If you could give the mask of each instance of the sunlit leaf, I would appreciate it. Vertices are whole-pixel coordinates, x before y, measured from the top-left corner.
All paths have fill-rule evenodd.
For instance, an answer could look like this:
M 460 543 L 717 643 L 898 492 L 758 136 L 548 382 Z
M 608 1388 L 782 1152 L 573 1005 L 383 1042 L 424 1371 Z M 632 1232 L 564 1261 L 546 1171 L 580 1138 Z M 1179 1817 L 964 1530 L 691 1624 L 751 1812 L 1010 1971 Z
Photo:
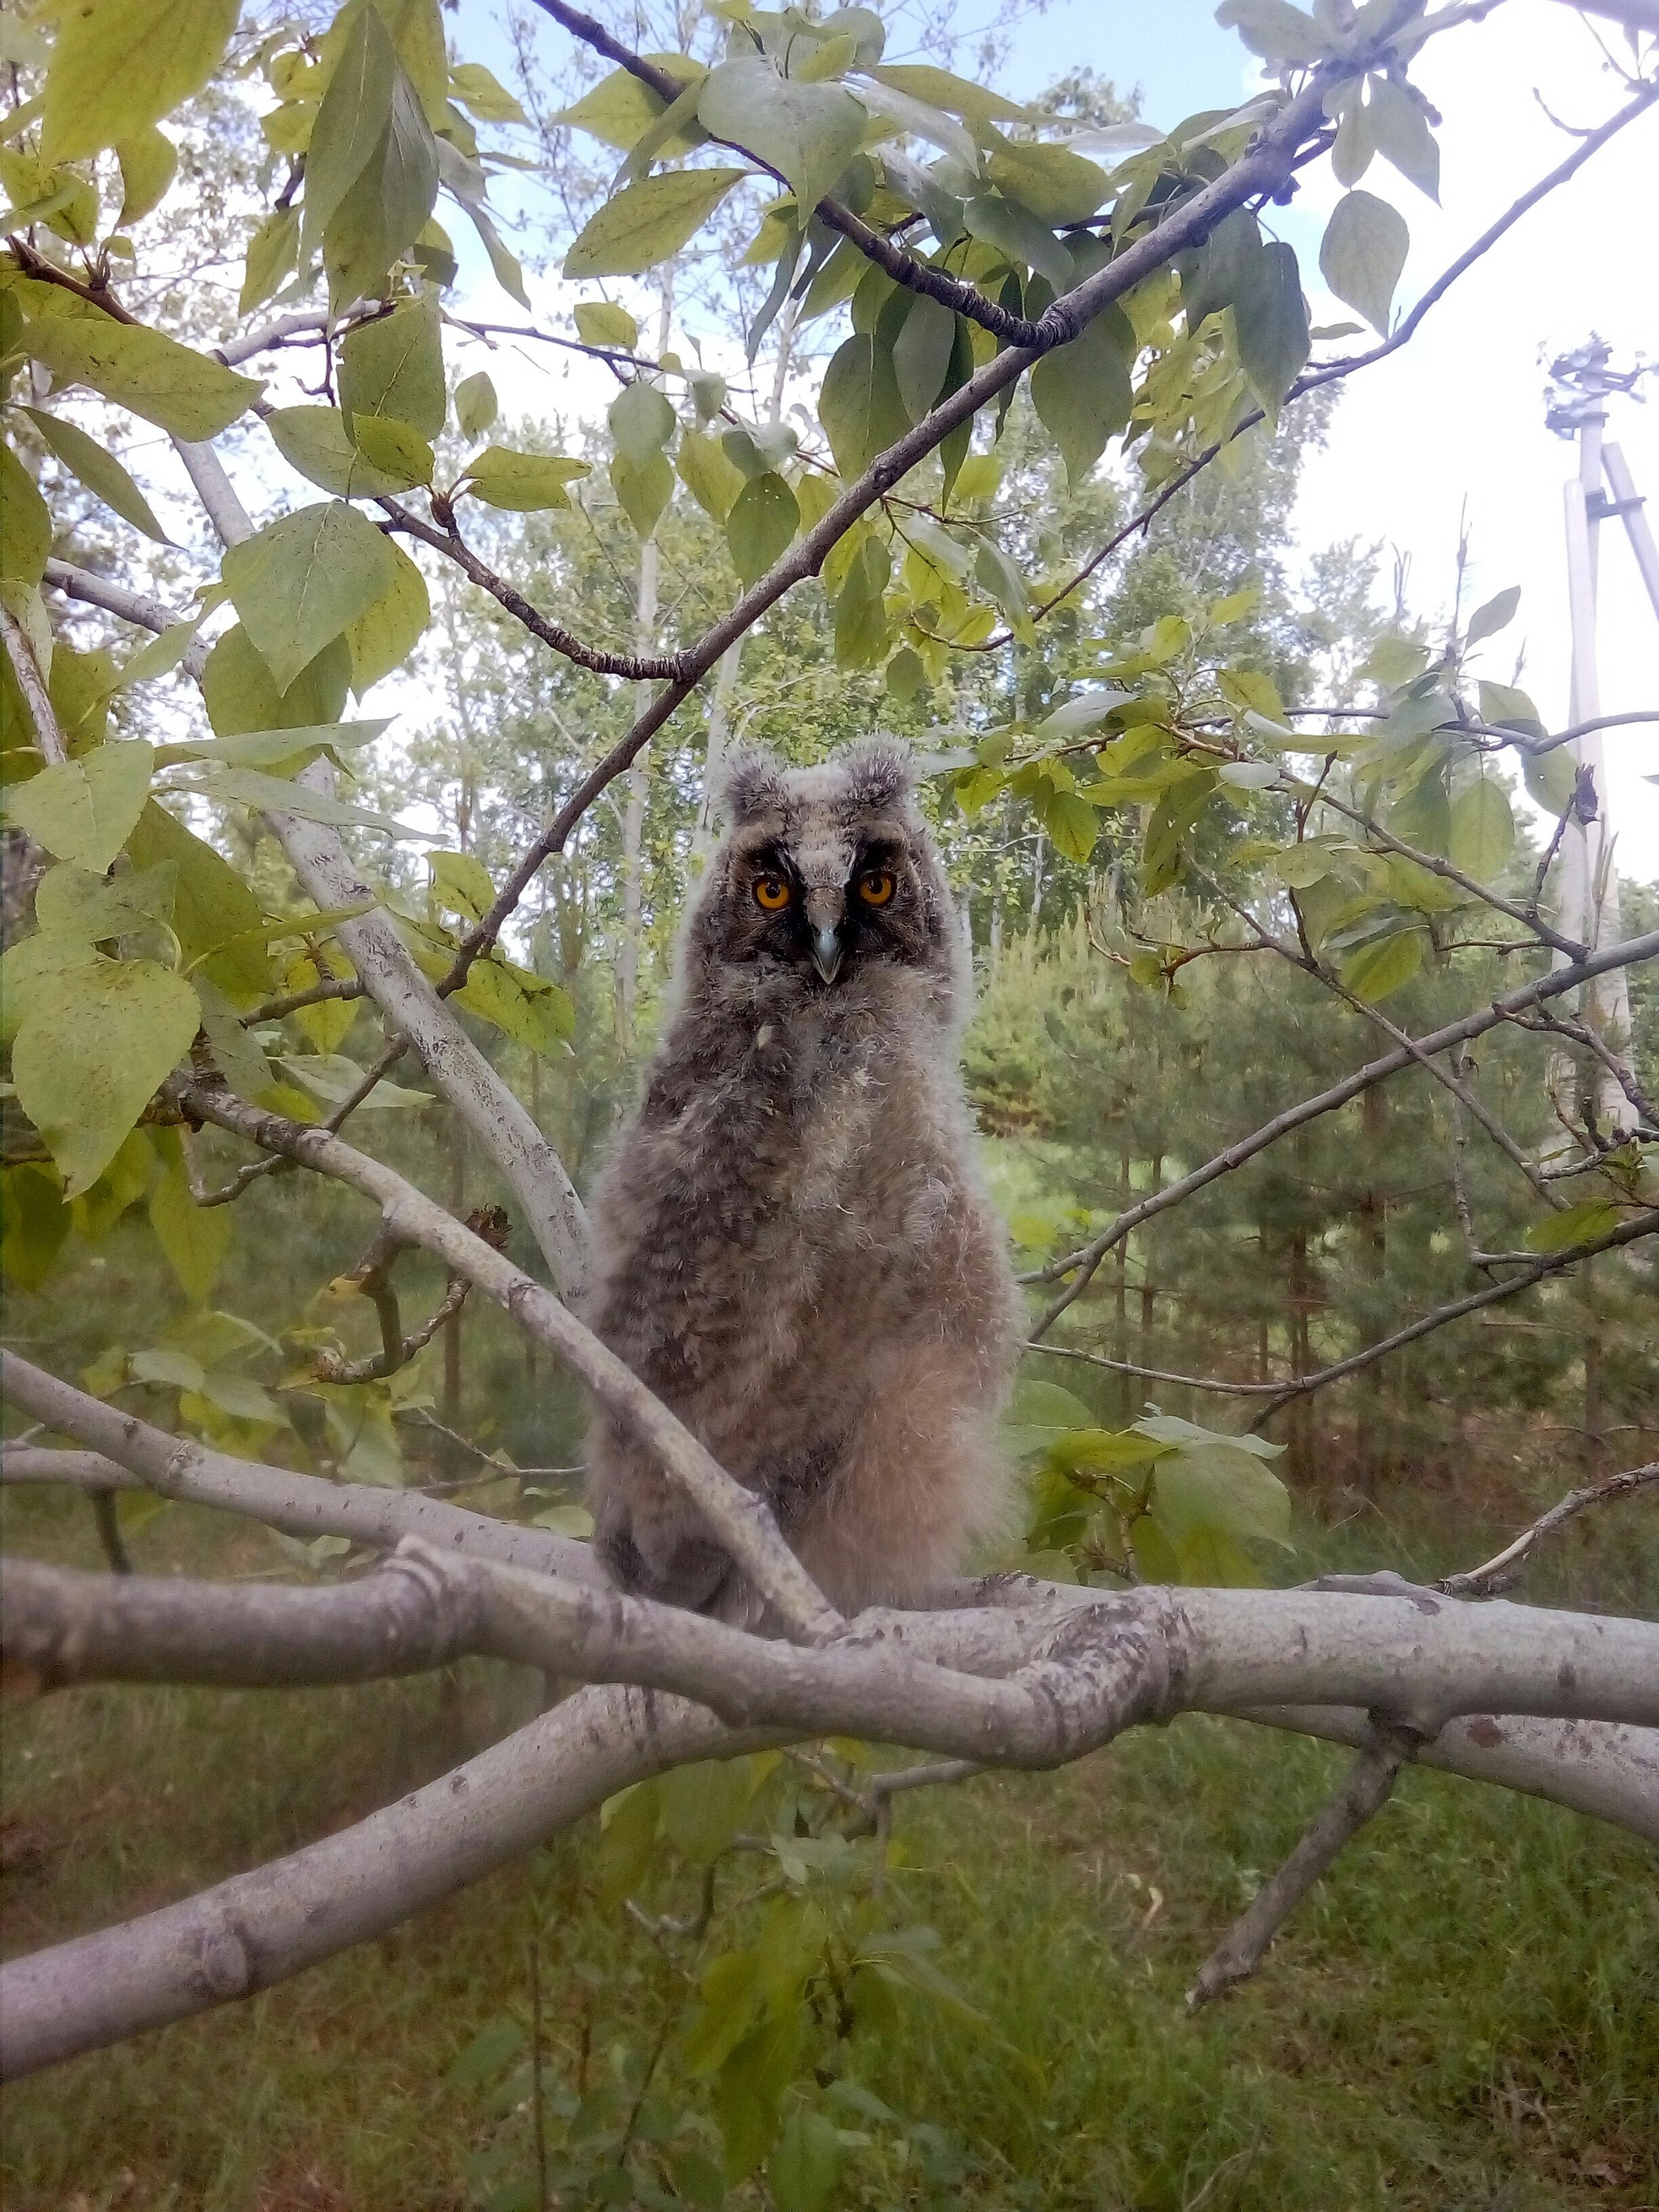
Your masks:
M 564 257 L 563 273 L 569 278 L 637 274 L 674 255 L 685 245 L 747 172 L 731 168 L 707 168 L 659 173 L 630 185 L 596 210 Z
M 238 18 L 238 0 L 82 0 L 60 14 L 44 93 L 42 153 L 51 161 L 71 160 L 131 139 L 172 112 L 204 87 L 218 66 Z

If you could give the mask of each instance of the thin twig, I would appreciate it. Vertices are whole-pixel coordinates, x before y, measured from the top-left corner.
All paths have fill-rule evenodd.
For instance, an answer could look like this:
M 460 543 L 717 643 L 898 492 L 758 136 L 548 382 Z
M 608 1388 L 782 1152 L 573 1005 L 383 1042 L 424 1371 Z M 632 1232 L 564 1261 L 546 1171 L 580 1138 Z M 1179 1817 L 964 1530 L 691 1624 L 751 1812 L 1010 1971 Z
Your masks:
M 1595 1484 L 1571 1491 L 1496 1555 L 1476 1568 L 1447 1576 L 1432 1587 L 1451 1596 L 1481 1599 L 1498 1596 L 1517 1584 L 1540 1542 L 1583 1510 L 1659 1482 L 1659 1461 L 1611 1475 Z

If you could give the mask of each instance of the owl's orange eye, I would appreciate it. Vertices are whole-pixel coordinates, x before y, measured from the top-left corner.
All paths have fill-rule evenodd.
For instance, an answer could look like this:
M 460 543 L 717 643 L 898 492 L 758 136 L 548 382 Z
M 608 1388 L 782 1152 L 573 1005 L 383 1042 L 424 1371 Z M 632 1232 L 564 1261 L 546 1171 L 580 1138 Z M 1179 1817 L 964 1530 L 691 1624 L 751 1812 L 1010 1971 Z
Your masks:
M 896 889 L 896 880 L 891 872 L 881 870 L 868 871 L 859 878 L 858 890 L 860 899 L 869 906 L 879 908 L 890 902 Z
M 778 912 L 788 905 L 791 896 L 790 885 L 782 878 L 773 874 L 758 878 L 753 887 L 756 902 L 767 912 Z

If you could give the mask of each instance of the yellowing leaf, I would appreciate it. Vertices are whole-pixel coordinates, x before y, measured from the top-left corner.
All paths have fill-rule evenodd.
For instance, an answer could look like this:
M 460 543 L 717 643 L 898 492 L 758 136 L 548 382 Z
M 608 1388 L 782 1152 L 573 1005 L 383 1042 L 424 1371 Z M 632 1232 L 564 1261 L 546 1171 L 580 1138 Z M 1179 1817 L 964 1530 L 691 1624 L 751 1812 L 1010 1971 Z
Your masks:
M 499 403 L 494 385 L 487 373 L 479 371 L 464 379 L 457 386 L 454 397 L 457 421 L 463 436 L 471 441 L 481 436 L 491 428 L 499 414 Z
M 636 320 L 625 308 L 613 303 L 603 301 L 584 301 L 576 304 L 574 314 L 580 337 L 587 344 L 632 353 L 638 346 L 639 334 Z
M 589 464 L 562 457 L 524 453 L 492 445 L 469 464 L 466 472 L 468 487 L 491 506 L 514 512 L 567 508 L 569 505 L 566 486 L 589 473 Z
M 323 405 L 302 405 L 275 410 L 264 418 L 265 426 L 286 461 L 302 477 L 339 498 L 364 498 L 397 492 L 418 478 L 380 468 L 349 435 L 343 411 Z
M 386 415 L 350 417 L 351 433 L 361 451 L 374 467 L 393 478 L 398 489 L 431 484 L 435 462 L 432 446 L 408 424 Z
M 197 994 L 183 979 L 152 961 L 118 963 L 102 959 L 65 973 L 51 1015 L 36 1012 L 26 1019 L 13 1048 L 13 1073 L 20 1102 L 64 1174 L 67 1197 L 88 1189 L 113 1158 L 149 1100 L 187 1050 L 200 1023 Z
M 1376 939 L 1346 960 L 1341 971 L 1343 983 L 1359 998 L 1371 1003 L 1379 1002 L 1409 982 L 1421 968 L 1425 939 L 1418 929 L 1408 929 Z
M 453 97 L 480 121 L 526 125 L 529 121 L 520 102 L 483 64 L 463 62 L 450 70 L 450 88 Z
M 177 150 L 172 141 L 152 125 L 147 125 L 115 145 L 123 179 L 123 198 L 117 222 L 122 228 L 140 220 L 161 203 L 173 180 L 177 167 Z
M 266 995 L 271 982 L 269 962 L 258 938 L 264 917 L 247 884 L 212 847 L 193 834 L 154 799 L 145 805 L 126 846 L 135 868 L 147 872 L 168 863 L 173 867 L 175 885 L 171 925 L 180 943 L 187 963 L 204 970 L 241 1006 Z
M 1528 1231 L 1524 1240 L 1528 1249 L 1541 1255 L 1558 1254 L 1600 1239 L 1618 1224 L 1622 1209 L 1612 1200 L 1599 1199 L 1584 1201 L 1553 1214 Z
M 349 655 L 351 690 L 360 700 L 372 684 L 405 662 L 431 620 L 428 589 L 418 565 L 400 548 L 392 544 L 397 577 L 390 588 L 348 628 L 343 636 Z
M 599 208 L 589 220 L 566 255 L 562 272 L 570 278 L 637 274 L 677 254 L 747 173 L 735 168 L 705 168 L 659 173 L 630 185 Z
M 50 161 L 72 160 L 133 138 L 199 90 L 216 70 L 237 21 L 239 0 L 81 0 L 61 12 L 44 93 L 42 151 Z
M 278 688 L 285 690 L 319 653 L 392 589 L 398 572 L 382 533 L 356 509 L 337 501 L 300 510 L 271 525 L 224 554 L 221 572 L 249 637 L 268 664 Z
M 121 324 L 110 319 L 60 316 L 29 319 L 24 333 L 27 350 L 50 371 L 58 386 L 82 382 L 172 434 L 194 442 L 215 438 L 242 414 L 261 391 L 261 385 L 149 328 Z
M 31 588 L 40 581 L 51 546 L 52 532 L 50 513 L 30 475 L 9 445 L 0 445 L 0 580 Z
M 343 412 L 354 418 L 385 416 L 408 425 L 425 439 L 436 438 L 446 422 L 447 404 L 439 309 L 430 295 L 399 305 L 392 314 L 361 323 L 349 331 L 342 345 L 340 399 Z
M 147 1212 L 156 1240 L 191 1305 L 206 1304 L 235 1228 L 230 1207 L 204 1208 L 191 1196 L 179 1136 L 170 1129 L 158 1132 L 165 1163 L 163 1172 L 150 1190 Z
M 719 441 L 697 431 L 683 432 L 676 457 L 678 473 L 698 502 L 714 520 L 724 523 L 745 482 L 742 473 L 733 465 Z
M 76 758 L 51 765 L 10 792 L 7 811 L 35 841 L 61 860 L 74 861 L 99 874 L 109 866 L 131 832 L 148 797 L 154 762 L 152 748 L 143 741 L 120 740 L 102 744 Z

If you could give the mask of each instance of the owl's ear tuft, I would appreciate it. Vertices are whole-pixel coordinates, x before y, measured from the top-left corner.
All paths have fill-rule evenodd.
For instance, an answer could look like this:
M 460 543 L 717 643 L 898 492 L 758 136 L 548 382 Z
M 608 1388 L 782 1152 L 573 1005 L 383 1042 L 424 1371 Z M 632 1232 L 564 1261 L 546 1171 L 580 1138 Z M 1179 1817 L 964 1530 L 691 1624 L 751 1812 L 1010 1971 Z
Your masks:
M 890 738 L 872 737 L 860 740 L 843 755 L 842 763 L 854 800 L 861 811 L 873 812 L 888 811 L 903 805 L 913 794 L 918 780 L 914 758 L 905 745 Z
M 773 754 L 758 746 L 735 747 L 726 757 L 721 771 L 718 811 L 732 824 L 742 824 L 781 809 L 787 801 L 784 766 Z

